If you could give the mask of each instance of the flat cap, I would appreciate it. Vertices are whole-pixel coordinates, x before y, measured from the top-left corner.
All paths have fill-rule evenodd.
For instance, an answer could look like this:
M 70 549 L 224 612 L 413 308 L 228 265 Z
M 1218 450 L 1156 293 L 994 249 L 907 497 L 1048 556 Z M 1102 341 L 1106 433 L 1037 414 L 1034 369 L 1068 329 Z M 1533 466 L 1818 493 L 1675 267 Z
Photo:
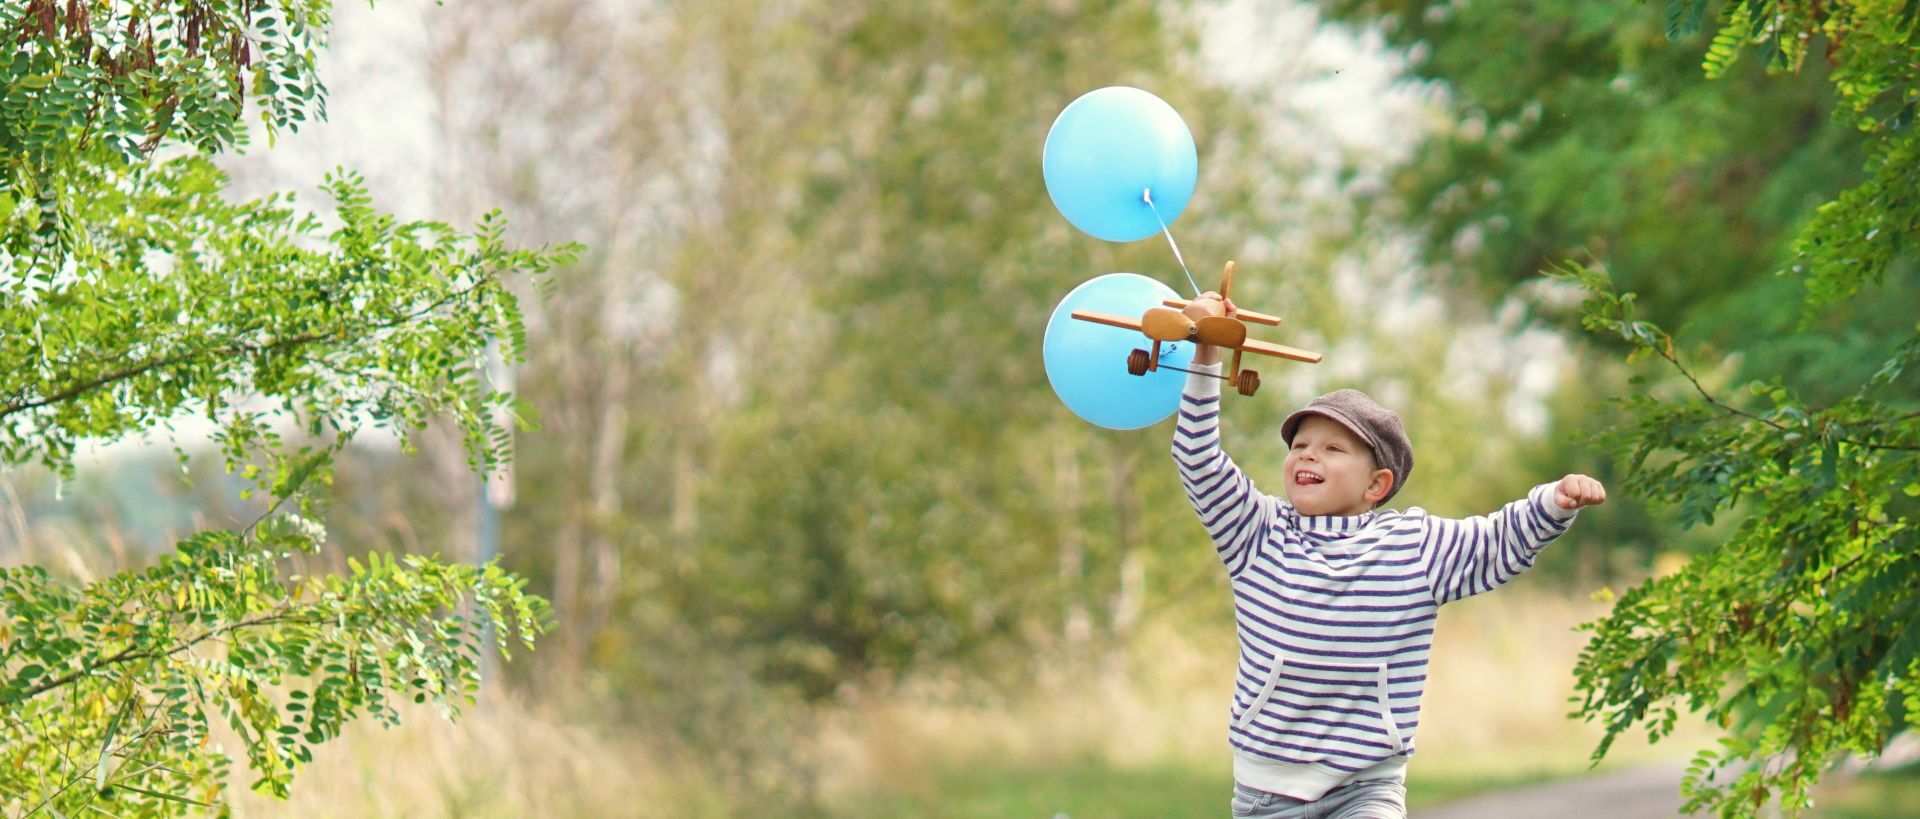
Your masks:
M 1400 491 L 1409 477 L 1414 464 L 1411 444 L 1398 414 L 1381 406 L 1367 395 L 1357 390 L 1342 389 L 1316 397 L 1305 407 L 1288 416 L 1282 424 L 1282 439 L 1290 446 L 1301 423 L 1308 415 L 1318 415 L 1329 418 L 1347 428 L 1369 446 L 1379 468 L 1388 469 L 1393 476 L 1393 486 L 1375 507 L 1384 504 Z

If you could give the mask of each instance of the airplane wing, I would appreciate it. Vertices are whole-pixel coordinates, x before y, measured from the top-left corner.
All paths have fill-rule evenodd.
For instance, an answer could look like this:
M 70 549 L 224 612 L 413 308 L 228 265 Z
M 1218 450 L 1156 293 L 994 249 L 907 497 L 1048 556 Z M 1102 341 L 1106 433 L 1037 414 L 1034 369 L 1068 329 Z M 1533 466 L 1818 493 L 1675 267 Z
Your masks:
M 1101 324 L 1137 331 L 1142 331 L 1142 326 L 1140 319 L 1136 317 L 1129 317 L 1087 310 L 1077 310 L 1070 313 L 1071 318 Z
M 1243 351 L 1308 363 L 1319 363 L 1323 358 L 1322 354 L 1282 345 L 1247 338 L 1239 347 Z M 1086 310 L 1076 310 L 1071 313 L 1071 318 L 1136 331 L 1142 331 L 1142 323 L 1138 318 Z M 1239 314 L 1243 319 L 1247 315 L 1243 312 Z
M 1244 351 L 1282 358 L 1307 363 L 1319 363 L 1323 357 L 1321 353 L 1307 351 L 1295 348 L 1252 339 L 1248 339 L 1242 344 L 1240 349 Z

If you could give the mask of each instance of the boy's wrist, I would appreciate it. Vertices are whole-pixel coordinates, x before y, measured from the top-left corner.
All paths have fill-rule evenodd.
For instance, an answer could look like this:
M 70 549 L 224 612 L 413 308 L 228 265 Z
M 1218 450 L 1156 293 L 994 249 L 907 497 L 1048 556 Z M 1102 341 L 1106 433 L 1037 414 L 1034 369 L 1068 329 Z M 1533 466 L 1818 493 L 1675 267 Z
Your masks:
M 1558 481 L 1537 486 L 1532 494 L 1534 502 L 1552 519 L 1558 521 L 1568 521 L 1577 516 L 1579 508 L 1567 508 L 1562 506 L 1557 498 L 1558 490 Z

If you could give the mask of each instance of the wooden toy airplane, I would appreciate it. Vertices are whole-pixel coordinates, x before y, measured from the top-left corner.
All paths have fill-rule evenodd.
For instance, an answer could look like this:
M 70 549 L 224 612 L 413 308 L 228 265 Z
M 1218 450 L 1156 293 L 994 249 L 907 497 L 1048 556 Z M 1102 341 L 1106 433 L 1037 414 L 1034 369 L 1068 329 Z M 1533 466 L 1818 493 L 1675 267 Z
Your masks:
M 1070 314 L 1072 318 L 1141 332 L 1153 341 L 1152 350 L 1133 349 L 1128 358 L 1128 372 L 1137 376 L 1162 368 L 1191 373 L 1195 371 L 1159 364 L 1161 343 L 1187 341 L 1230 349 L 1234 352 L 1226 375 L 1218 376 L 1246 396 L 1254 395 L 1260 384 L 1258 372 L 1240 367 L 1242 352 L 1249 352 L 1307 363 L 1319 363 L 1323 354 L 1247 338 L 1245 320 L 1276 327 L 1282 322 L 1279 317 L 1242 309 L 1236 310 L 1235 316 L 1208 316 L 1194 322 L 1180 310 L 1191 302 L 1168 298 L 1162 307 L 1149 308 L 1139 319 L 1093 311 L 1077 310 Z M 1219 292 L 1223 299 L 1229 294 L 1236 263 L 1229 261 L 1225 265 Z

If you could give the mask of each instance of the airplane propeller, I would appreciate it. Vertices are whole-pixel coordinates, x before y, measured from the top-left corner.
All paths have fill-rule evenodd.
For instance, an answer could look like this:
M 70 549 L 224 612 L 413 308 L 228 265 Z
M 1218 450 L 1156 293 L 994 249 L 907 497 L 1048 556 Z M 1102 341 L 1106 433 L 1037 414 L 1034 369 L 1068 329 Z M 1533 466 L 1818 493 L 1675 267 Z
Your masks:
M 1247 334 L 1243 323 L 1224 316 L 1208 316 L 1195 321 L 1180 311 L 1164 308 L 1152 308 L 1144 313 L 1140 323 L 1143 334 L 1154 341 L 1171 342 L 1189 341 L 1228 348 L 1237 348 L 1245 343 Z

